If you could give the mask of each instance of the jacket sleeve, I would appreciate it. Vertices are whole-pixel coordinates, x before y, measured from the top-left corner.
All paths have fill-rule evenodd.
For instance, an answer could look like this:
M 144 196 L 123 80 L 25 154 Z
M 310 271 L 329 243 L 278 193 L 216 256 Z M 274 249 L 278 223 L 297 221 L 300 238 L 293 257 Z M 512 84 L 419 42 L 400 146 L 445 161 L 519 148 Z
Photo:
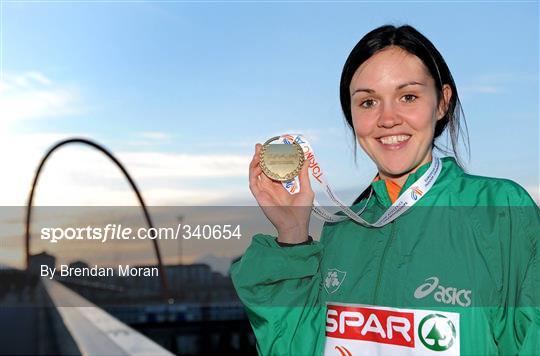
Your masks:
M 322 246 L 317 240 L 308 245 L 288 247 L 280 247 L 273 236 L 259 234 L 254 236 L 251 244 L 241 259 L 231 266 L 231 277 L 236 290 L 245 307 L 257 340 L 257 349 L 261 355 L 313 355 L 321 353 L 324 336 L 324 310 L 319 303 L 319 294 L 321 282 L 320 267 L 322 256 Z
M 510 235 L 505 244 L 505 250 L 503 264 L 503 285 L 501 307 L 497 316 L 498 323 L 495 329 L 495 334 L 501 355 L 540 355 L 540 232 L 540 213 L 538 207 L 526 192 L 519 185 L 511 193 L 509 210 L 510 220 Z

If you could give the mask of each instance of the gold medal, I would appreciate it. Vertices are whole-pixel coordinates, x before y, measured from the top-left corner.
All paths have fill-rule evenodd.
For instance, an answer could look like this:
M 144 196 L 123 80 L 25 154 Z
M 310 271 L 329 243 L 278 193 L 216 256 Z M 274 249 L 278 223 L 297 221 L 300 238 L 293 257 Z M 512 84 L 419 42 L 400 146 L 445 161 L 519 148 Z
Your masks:
M 272 144 L 270 143 L 280 138 L 276 136 L 265 142 L 260 151 L 260 165 L 263 173 L 273 180 L 282 181 L 288 181 L 294 179 L 299 173 L 304 161 L 304 154 L 302 148 L 298 143 L 294 142 L 291 144 Z

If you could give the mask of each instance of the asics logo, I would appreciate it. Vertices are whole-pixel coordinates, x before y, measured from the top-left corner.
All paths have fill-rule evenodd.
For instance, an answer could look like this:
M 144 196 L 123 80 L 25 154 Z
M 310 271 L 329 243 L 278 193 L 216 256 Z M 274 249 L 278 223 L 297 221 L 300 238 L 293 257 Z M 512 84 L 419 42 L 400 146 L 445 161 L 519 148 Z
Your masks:
M 454 305 L 457 304 L 463 307 L 471 306 L 471 290 L 462 289 L 460 290 L 454 287 L 445 287 L 439 284 L 439 278 L 434 276 L 426 279 L 424 284 L 420 285 L 414 292 L 414 297 L 417 299 L 422 299 L 433 293 L 434 300 L 445 304 L 450 304 Z

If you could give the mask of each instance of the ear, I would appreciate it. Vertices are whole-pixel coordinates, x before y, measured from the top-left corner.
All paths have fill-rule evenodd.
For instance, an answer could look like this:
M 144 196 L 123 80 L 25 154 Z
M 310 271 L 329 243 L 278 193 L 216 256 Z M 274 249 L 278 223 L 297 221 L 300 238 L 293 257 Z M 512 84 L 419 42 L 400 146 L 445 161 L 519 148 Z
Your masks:
M 442 90 L 442 97 L 439 102 L 438 110 L 437 115 L 437 120 L 439 120 L 443 118 L 446 114 L 448 109 L 448 106 L 453 94 L 450 85 L 446 84 L 444 84 Z

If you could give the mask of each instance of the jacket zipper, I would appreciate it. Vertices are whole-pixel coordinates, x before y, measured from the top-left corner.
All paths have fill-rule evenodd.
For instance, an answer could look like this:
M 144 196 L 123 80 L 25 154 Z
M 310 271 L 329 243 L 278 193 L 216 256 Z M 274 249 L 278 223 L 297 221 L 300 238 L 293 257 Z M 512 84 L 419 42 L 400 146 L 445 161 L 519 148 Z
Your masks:
M 373 301 L 372 305 L 376 305 L 376 302 L 378 298 L 379 289 L 381 278 L 382 278 L 383 268 L 385 262 L 387 251 L 393 241 L 394 237 L 395 225 L 395 221 L 393 221 L 389 224 L 391 224 L 391 233 L 389 238 L 384 248 L 380 263 L 376 282 L 374 290 Z

